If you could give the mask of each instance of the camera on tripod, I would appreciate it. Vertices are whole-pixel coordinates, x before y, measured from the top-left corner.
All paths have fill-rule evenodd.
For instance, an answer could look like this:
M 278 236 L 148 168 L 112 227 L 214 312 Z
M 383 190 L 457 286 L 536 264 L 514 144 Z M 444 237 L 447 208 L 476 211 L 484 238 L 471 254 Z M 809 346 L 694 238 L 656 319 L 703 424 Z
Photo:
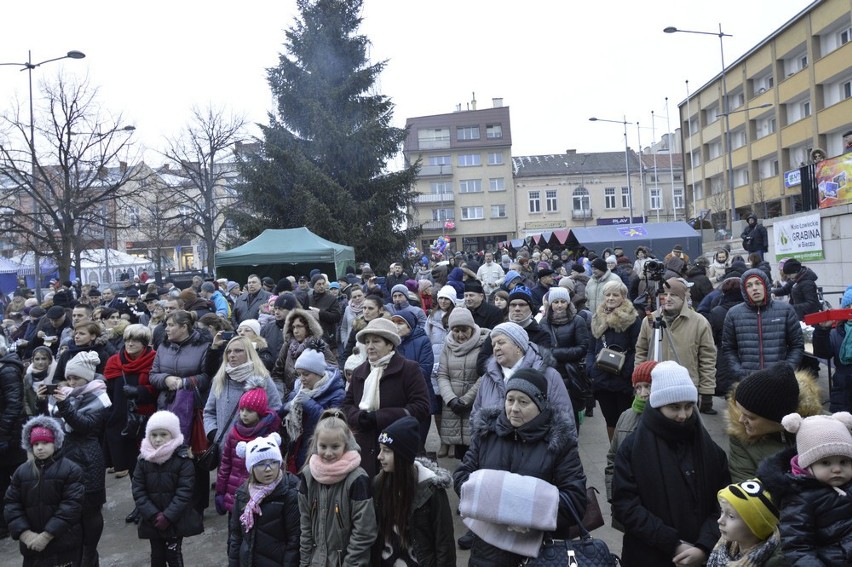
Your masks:
M 654 259 L 649 259 L 644 263 L 643 270 L 643 277 L 648 280 L 658 281 L 662 281 L 666 270 L 664 263 Z

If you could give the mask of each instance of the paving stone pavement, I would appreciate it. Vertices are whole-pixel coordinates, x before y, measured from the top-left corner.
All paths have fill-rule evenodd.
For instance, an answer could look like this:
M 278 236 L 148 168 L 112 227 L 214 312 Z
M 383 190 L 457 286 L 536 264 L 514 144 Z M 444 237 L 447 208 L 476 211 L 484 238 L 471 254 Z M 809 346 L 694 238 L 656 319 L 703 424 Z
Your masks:
M 108 500 L 104 508 L 105 528 L 99 547 L 101 567 L 140 567 L 149 565 L 149 542 L 138 539 L 135 524 L 125 524 L 124 518 L 133 508 L 129 476 L 118 480 L 107 474 L 106 485 Z M 611 513 L 605 497 L 604 472 L 608 442 L 603 418 L 598 408 L 594 416 L 586 420 L 580 431 L 580 455 L 589 484 L 600 491 L 599 499 L 606 525 L 592 532 L 594 536 L 604 540 L 614 553 L 620 553 L 622 542 L 621 533 L 611 527 Z M 227 566 L 226 548 L 227 540 L 227 516 L 217 516 L 211 504 L 204 516 L 204 534 L 185 539 L 183 549 L 186 566 Z M 724 400 L 715 397 L 714 406 L 720 413 L 715 416 L 701 415 L 701 419 L 715 441 L 724 449 L 728 448 L 723 416 Z M 0 565 L 20 565 L 18 542 L 7 538 L 0 541 Z M 440 445 L 434 425 L 427 442 L 427 451 L 436 451 Z M 820 382 L 826 409 L 828 393 L 826 367 L 821 367 Z M 457 514 L 454 518 L 455 537 L 459 537 L 467 530 Z M 441 458 L 438 463 L 452 472 L 458 464 L 457 459 Z M 457 550 L 457 565 L 466 565 L 469 558 L 469 551 Z M 459 503 L 454 491 L 449 491 L 451 506 L 455 509 Z

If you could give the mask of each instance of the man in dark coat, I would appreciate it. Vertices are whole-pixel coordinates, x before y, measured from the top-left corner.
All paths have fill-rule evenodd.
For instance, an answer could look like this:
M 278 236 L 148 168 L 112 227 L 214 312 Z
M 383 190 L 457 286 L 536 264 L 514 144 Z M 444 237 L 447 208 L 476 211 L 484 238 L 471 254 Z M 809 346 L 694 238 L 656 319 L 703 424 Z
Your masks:
M 296 309 L 298 305 L 297 301 L 292 292 L 285 292 L 278 296 L 274 305 L 273 312 L 274 318 L 263 326 L 260 334 L 266 341 L 269 349 L 277 358 L 284 342 L 283 331 L 287 316 L 291 310 Z
M 25 418 L 23 384 L 22 378 L 24 367 L 22 362 L 15 353 L 6 353 L 5 347 L 0 347 L 0 494 L 5 494 L 9 486 L 11 476 L 19 465 L 25 461 L 26 456 L 20 445 L 22 426 Z M 0 500 L 0 539 L 7 537 L 9 532 L 3 514 L 4 504 Z
M 744 249 L 751 253 L 758 253 L 763 260 L 764 255 L 768 250 L 768 237 L 766 229 L 763 225 L 759 223 L 756 215 L 752 212 L 747 218 L 747 226 L 741 235 Z
M 465 306 L 471 311 L 474 321 L 480 328 L 487 329 L 492 329 L 497 325 L 503 322 L 503 312 L 495 305 L 487 303 L 484 289 L 479 280 L 470 279 L 465 282 L 464 295 L 464 300 Z
M 336 333 L 336 329 L 342 318 L 342 314 L 340 308 L 337 298 L 328 292 L 328 282 L 323 274 L 317 274 L 312 277 L 311 283 L 313 291 L 309 299 L 309 306 L 311 311 L 315 311 L 323 330 L 324 335 L 323 339 L 334 352 L 337 346 Z
M 543 268 L 537 272 L 538 283 L 531 291 L 532 298 L 537 305 L 542 305 L 544 297 L 554 283 L 554 277 L 555 271 L 549 268 Z
M 773 294 L 777 296 L 789 295 L 791 303 L 801 321 L 805 315 L 821 311 L 821 305 L 816 281 L 819 277 L 809 268 L 803 266 L 799 260 L 792 258 L 784 262 L 783 273 L 787 276 L 787 281 L 781 288 L 773 289 Z
M 257 319 L 261 306 L 265 304 L 270 294 L 266 291 L 262 289 L 261 280 L 255 273 L 248 277 L 246 285 L 246 290 L 235 302 L 232 315 L 235 328 L 243 321 L 247 319 Z

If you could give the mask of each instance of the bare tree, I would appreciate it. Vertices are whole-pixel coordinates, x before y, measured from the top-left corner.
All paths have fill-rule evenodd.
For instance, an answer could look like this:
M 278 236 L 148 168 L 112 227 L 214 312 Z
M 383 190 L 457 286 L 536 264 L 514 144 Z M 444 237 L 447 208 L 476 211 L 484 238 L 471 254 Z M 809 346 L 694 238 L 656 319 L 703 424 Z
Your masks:
M 121 117 L 109 119 L 102 116 L 97 99 L 97 90 L 84 81 L 77 83 L 60 77 L 53 83 L 44 85 L 45 107 L 41 113 L 41 122 L 34 125 L 35 141 L 30 134 L 29 121 L 24 117 L 20 103 L 11 113 L 0 117 L 0 182 L 4 205 L 0 212 L 0 221 L 20 250 L 37 252 L 53 259 L 62 279 L 69 279 L 72 263 L 80 275 L 82 250 L 88 246 L 106 244 L 106 231 L 114 227 L 114 206 L 131 192 L 138 170 L 126 166 L 132 148 L 129 135 L 118 127 Z
M 766 190 L 761 180 L 753 184 L 752 188 L 753 190 L 753 203 L 757 204 L 758 203 L 762 203 L 763 213 L 762 218 L 768 218 L 768 206 L 766 200 L 767 195 Z
M 717 231 L 727 228 L 727 222 L 722 220 L 727 218 L 728 210 L 728 193 L 725 191 L 720 191 L 718 192 L 714 192 L 708 199 L 708 205 L 710 208 L 714 226 Z
M 216 268 L 214 259 L 220 237 L 227 226 L 227 209 L 235 204 L 234 184 L 238 174 L 237 163 L 234 154 L 237 143 L 242 141 L 246 122 L 242 116 L 226 115 L 225 110 L 209 107 L 202 110 L 195 107 L 192 111 L 192 118 L 180 137 L 169 140 L 163 157 L 177 165 L 176 175 L 183 176 L 186 181 L 172 188 L 184 208 L 183 221 L 189 230 L 203 241 L 208 271 L 212 274 Z

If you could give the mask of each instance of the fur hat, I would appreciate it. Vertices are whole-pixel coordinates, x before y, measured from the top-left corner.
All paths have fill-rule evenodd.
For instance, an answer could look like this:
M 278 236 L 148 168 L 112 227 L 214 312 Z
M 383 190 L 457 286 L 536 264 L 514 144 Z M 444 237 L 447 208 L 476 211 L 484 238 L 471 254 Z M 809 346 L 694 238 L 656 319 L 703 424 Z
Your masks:
M 507 393 L 513 390 L 525 393 L 534 402 L 540 411 L 547 407 L 548 395 L 548 388 L 546 376 L 540 371 L 532 368 L 523 368 L 514 373 L 507 382 L 505 388 Z
M 848 412 L 837 412 L 830 416 L 826 415 L 817 415 L 804 418 L 798 413 L 789 414 L 782 419 L 781 424 L 789 432 L 796 434 L 796 442 L 798 454 L 798 465 L 803 469 L 824 458 L 834 456 L 844 456 L 852 459 L 852 434 L 850 430 L 852 426 L 852 415 Z
M 652 384 L 652 372 L 658 363 L 652 360 L 649 360 L 636 365 L 635 365 L 632 377 L 632 384 L 634 387 L 639 383 L 645 383 Z
M 553 270 L 548 266 L 543 268 L 539 269 L 537 273 L 537 278 L 540 279 L 555 274 L 555 271 Z
M 793 369 L 786 362 L 779 362 L 770 367 L 755 371 L 740 382 L 735 391 L 734 398 L 745 410 L 776 423 L 780 423 L 784 416 L 795 412 L 799 403 L 799 386 Z
M 529 337 L 526 331 L 519 325 L 513 322 L 506 322 L 495 326 L 491 331 L 489 336 L 490 336 L 492 340 L 495 335 L 502 334 L 506 336 L 523 351 L 526 352 L 529 346 Z
M 21 448 L 28 452 L 32 452 L 32 446 L 34 442 L 32 439 L 33 429 L 41 429 L 50 431 L 53 437 L 52 441 L 57 452 L 61 448 L 64 442 L 64 433 L 60 421 L 54 418 L 42 415 L 30 418 L 24 425 L 22 429 L 21 442 Z M 40 436 L 45 437 L 44 432 Z
M 261 417 L 265 416 L 268 412 L 268 398 L 264 387 L 256 387 L 244 392 L 239 401 L 238 408 L 241 409 L 247 409 L 255 412 Z
M 738 483 L 731 484 L 717 492 L 718 499 L 723 499 L 737 511 L 752 533 L 761 540 L 767 540 L 775 530 L 780 518 L 780 513 L 769 492 L 764 488 L 759 479 L 755 478 Z
M 684 402 L 698 402 L 698 391 L 689 375 L 688 370 L 674 361 L 665 361 L 657 364 L 651 372 L 652 381 L 650 399 L 651 407 L 658 408 L 670 404 Z
M 391 320 L 379 317 L 370 321 L 365 328 L 358 332 L 355 339 L 360 343 L 364 343 L 367 335 L 376 335 L 392 343 L 395 347 L 400 345 L 401 339 L 398 333 L 396 326 Z
M 419 423 L 416 418 L 410 416 L 406 416 L 398 419 L 385 428 L 378 437 L 378 442 L 390 448 L 395 453 L 395 458 L 406 464 L 413 464 L 420 447 L 420 440 Z
M 59 319 L 67 313 L 63 307 L 56 305 L 51 306 L 46 312 L 46 317 L 52 320 Z
M 324 376 L 326 372 L 326 363 L 324 354 L 314 349 L 306 348 L 297 359 L 294 366 L 296 370 L 301 369 L 310 372 L 319 376 Z
M 238 327 L 237 330 L 241 327 L 247 327 L 254 332 L 255 336 L 260 336 L 260 330 L 261 330 L 259 321 L 256 319 L 246 319 L 241 322 Z
M 563 287 L 559 286 L 555 286 L 551 287 L 547 293 L 548 301 L 552 303 L 557 300 L 563 300 L 570 303 L 570 295 L 567 289 Z
M 100 364 L 100 359 L 97 353 L 92 351 L 82 351 L 77 354 L 66 363 L 65 372 L 66 377 L 72 375 L 84 379 L 90 383 L 94 378 L 97 365 Z
M 458 326 L 463 326 L 471 328 L 475 328 L 476 324 L 471 312 L 466 308 L 462 307 L 458 307 L 453 309 L 448 318 L 448 330 Z
M 150 416 L 146 425 L 145 436 L 149 436 L 152 431 L 159 430 L 165 430 L 169 432 L 174 439 L 183 438 L 180 427 L 180 422 L 177 415 L 169 411 L 162 410 L 156 412 Z
M 283 464 L 283 459 L 280 448 L 281 438 L 277 432 L 274 432 L 265 437 L 258 437 L 248 443 L 241 441 L 237 444 L 236 449 L 237 456 L 244 458 L 247 471 L 250 473 L 257 463 L 268 460 L 276 461 Z

